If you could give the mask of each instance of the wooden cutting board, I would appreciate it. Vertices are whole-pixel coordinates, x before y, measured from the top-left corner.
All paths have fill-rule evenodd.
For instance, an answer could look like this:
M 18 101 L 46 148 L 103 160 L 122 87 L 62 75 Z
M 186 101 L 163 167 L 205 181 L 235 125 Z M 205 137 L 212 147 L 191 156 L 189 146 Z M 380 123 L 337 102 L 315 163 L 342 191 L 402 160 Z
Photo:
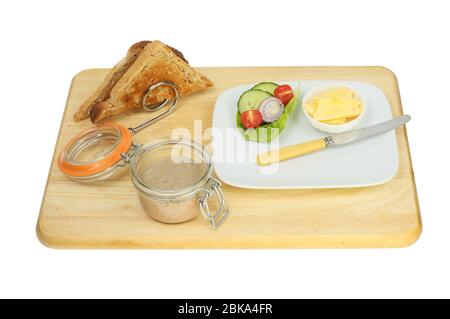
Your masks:
M 73 123 L 72 116 L 78 106 L 101 82 L 107 73 L 108 69 L 92 69 L 81 72 L 74 77 L 68 97 L 37 225 L 37 235 L 45 246 L 61 248 L 339 248 L 362 247 L 403 247 L 414 243 L 420 235 L 422 226 L 407 137 L 405 128 L 397 129 L 400 164 L 397 175 L 389 182 L 378 186 L 352 189 L 288 190 L 261 190 L 243 189 L 222 185 L 226 200 L 231 210 L 230 218 L 218 229 L 214 231 L 201 216 L 189 222 L 176 225 L 166 225 L 150 219 L 141 208 L 137 195 L 128 174 L 94 185 L 79 184 L 68 179 L 57 168 L 56 159 L 64 144 L 77 133 L 91 126 L 89 121 Z M 396 76 L 384 67 L 228 67 L 223 68 L 198 68 L 202 72 L 213 80 L 215 87 L 205 92 L 182 98 L 175 113 L 138 134 L 134 139 L 141 144 L 156 138 L 170 136 L 172 129 L 182 127 L 193 130 L 195 120 L 202 120 L 204 130 L 210 127 L 213 108 L 217 97 L 226 89 L 242 84 L 274 80 L 329 79 L 354 80 L 371 83 L 381 88 L 388 97 L 394 115 L 403 114 Z M 129 128 L 149 118 L 153 113 L 140 111 L 120 116 L 115 119 Z

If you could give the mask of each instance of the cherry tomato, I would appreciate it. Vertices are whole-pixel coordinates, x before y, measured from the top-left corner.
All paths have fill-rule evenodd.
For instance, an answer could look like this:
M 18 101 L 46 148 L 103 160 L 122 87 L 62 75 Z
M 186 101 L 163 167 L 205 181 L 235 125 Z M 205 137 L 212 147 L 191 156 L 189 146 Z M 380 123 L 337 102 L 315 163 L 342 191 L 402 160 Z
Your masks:
M 260 126 L 263 121 L 262 114 L 257 110 L 250 110 L 243 112 L 241 115 L 241 121 L 242 123 L 245 128 L 256 128 Z
M 282 101 L 282 103 L 286 106 L 289 102 L 294 96 L 294 94 L 292 88 L 288 85 L 279 85 L 274 91 L 274 96 Z

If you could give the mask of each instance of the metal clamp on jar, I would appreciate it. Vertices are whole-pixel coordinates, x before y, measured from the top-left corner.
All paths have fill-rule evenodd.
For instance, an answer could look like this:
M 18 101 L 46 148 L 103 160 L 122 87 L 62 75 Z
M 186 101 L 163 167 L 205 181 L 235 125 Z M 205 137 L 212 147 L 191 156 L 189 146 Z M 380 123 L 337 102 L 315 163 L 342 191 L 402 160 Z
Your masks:
M 143 98 L 142 105 L 145 110 L 153 112 L 161 109 L 171 101 L 171 103 L 166 111 L 134 128 L 127 128 L 114 122 L 99 124 L 78 134 L 65 145 L 58 159 L 58 166 L 64 174 L 75 181 L 82 182 L 100 181 L 118 173 L 122 168 L 131 163 L 132 181 L 138 191 L 141 204 L 149 216 L 156 220 L 166 223 L 180 223 L 194 218 L 201 212 L 204 217 L 210 221 L 211 225 L 215 228 L 222 224 L 230 210 L 226 207 L 223 193 L 220 188 L 220 182 L 212 177 L 213 166 L 209 154 L 198 144 L 188 140 L 173 140 L 169 139 L 143 145 L 135 144 L 132 140 L 133 135 L 169 115 L 175 108 L 180 95 L 174 83 L 166 82 L 159 82 L 149 87 Z M 166 100 L 156 105 L 147 105 L 146 100 L 149 94 L 156 88 L 163 85 L 171 87 L 175 95 L 172 100 Z M 208 201 L 214 194 L 217 199 L 217 211 L 212 215 L 209 210 Z

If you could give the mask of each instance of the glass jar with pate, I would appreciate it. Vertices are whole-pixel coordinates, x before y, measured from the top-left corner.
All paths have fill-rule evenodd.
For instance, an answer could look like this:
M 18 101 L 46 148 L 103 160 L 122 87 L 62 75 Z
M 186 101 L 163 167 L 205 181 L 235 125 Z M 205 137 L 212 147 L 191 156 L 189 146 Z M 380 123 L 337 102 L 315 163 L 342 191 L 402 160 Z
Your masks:
M 203 149 L 201 145 L 190 140 L 177 139 L 179 140 L 168 139 L 142 146 L 131 159 L 131 175 L 132 181 L 138 192 L 142 206 L 150 217 L 163 223 L 180 223 L 192 219 L 201 213 L 211 224 L 215 229 L 228 217 L 229 210 L 224 201 L 224 195 L 220 187 L 220 182 L 212 177 L 213 167 L 210 156 L 207 151 Z M 216 197 L 217 207 L 215 212 L 211 214 L 208 203 L 211 197 Z
M 143 145 L 133 143 L 133 135 L 171 113 L 175 108 L 179 95 L 175 85 L 169 82 L 159 82 L 150 87 L 143 100 L 143 108 L 149 111 L 158 111 L 170 101 L 165 101 L 156 106 L 146 105 L 145 100 L 148 94 L 154 89 L 162 85 L 170 86 L 175 91 L 175 97 L 167 110 L 159 115 L 134 128 L 127 128 L 115 122 L 108 122 L 96 125 L 80 133 L 73 138 L 63 147 L 58 159 L 58 166 L 65 175 L 78 182 L 98 182 L 124 171 L 124 167 L 131 163 L 131 175 L 132 181 L 137 190 L 143 208 L 149 216 L 158 221 L 166 223 L 180 223 L 192 219 L 201 213 L 211 224 L 213 228 L 217 228 L 225 220 L 229 213 L 229 209 L 225 204 L 224 195 L 220 187 L 220 182 L 212 177 L 213 167 L 209 153 L 199 144 L 189 140 L 178 140 L 168 139 Z M 208 203 L 211 197 L 215 197 L 217 202 L 215 213 L 211 214 Z

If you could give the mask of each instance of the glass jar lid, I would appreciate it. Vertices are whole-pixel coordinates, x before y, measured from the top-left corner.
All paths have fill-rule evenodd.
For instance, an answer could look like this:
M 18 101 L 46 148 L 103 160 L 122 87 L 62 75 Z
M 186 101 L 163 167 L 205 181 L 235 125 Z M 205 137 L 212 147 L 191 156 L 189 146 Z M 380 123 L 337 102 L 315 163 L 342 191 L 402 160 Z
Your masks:
M 125 127 L 114 122 L 110 122 L 94 126 L 80 133 L 69 141 L 62 151 L 58 160 L 58 165 L 62 172 L 69 176 L 76 177 L 86 177 L 98 174 L 118 164 L 122 159 L 122 154 L 126 154 L 130 149 L 132 145 L 132 133 Z
M 196 192 L 201 186 L 205 184 L 211 175 L 212 171 L 212 164 L 209 154 L 203 149 L 201 145 L 193 141 L 180 139 L 174 140 L 167 140 L 145 145 L 138 150 L 131 160 L 132 181 L 138 189 L 148 195 L 159 198 L 171 198 L 187 196 Z

